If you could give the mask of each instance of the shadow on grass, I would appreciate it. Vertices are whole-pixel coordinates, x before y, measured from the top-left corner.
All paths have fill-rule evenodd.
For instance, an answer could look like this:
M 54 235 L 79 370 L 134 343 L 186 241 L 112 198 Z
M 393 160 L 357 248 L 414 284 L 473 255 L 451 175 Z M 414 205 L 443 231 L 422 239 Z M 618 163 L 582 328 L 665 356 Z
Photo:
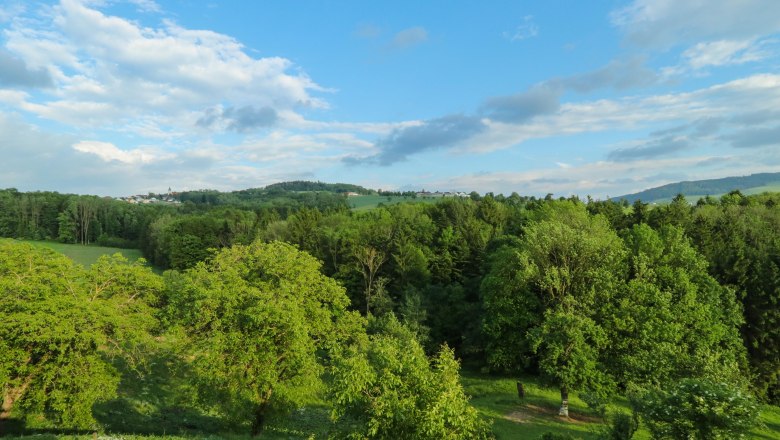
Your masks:
M 134 402 L 124 399 L 118 399 L 94 406 L 95 414 L 97 420 L 103 427 L 104 432 L 115 434 L 173 435 L 210 434 L 224 432 L 228 428 L 220 418 L 205 415 L 196 409 L 178 406 L 167 406 L 148 412 L 140 410 Z
M 162 351 L 150 356 L 148 364 L 141 369 L 135 369 L 121 361 L 117 361 L 116 366 L 123 378 L 118 391 L 119 398 L 110 401 L 97 404 L 92 408 L 94 416 L 105 432 L 116 434 L 172 435 L 209 434 L 231 430 L 221 418 L 206 414 L 189 404 L 194 398 L 185 378 L 189 377 L 187 365 L 174 355 Z
M 22 419 L 11 418 L 9 419 L 0 420 L 0 437 L 28 435 L 35 435 L 36 439 L 44 440 L 53 439 L 57 439 L 62 435 L 83 435 L 94 433 L 90 430 L 62 429 L 44 428 L 28 428 L 25 421 Z
M 557 415 L 560 403 L 560 391 L 546 386 L 535 377 L 521 377 L 525 387 L 525 398 L 521 399 L 517 396 L 517 378 L 471 372 L 465 370 L 462 376 L 462 383 L 467 394 L 471 396 L 471 402 L 484 417 L 492 422 L 492 429 L 497 439 L 537 440 L 542 435 L 548 432 L 560 435 L 570 435 L 576 439 L 596 439 L 596 431 L 604 422 L 573 393 L 570 400 L 570 419 L 562 418 Z
M 289 414 L 277 415 L 271 418 L 263 433 L 261 438 L 266 439 L 296 439 L 327 438 L 331 424 L 329 416 L 330 412 L 330 408 L 325 405 L 309 405 Z

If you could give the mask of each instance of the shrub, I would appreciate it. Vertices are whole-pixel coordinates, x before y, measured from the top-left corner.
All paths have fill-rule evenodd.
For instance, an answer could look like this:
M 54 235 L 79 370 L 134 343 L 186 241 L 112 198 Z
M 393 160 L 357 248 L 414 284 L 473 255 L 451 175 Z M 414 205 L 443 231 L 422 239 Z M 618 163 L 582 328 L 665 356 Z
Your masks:
M 633 404 L 655 438 L 663 438 L 692 440 L 733 439 L 744 438 L 744 434 L 756 424 L 758 413 L 757 406 L 752 397 L 736 387 L 703 379 L 685 379 L 665 390 L 650 391 L 633 400 Z

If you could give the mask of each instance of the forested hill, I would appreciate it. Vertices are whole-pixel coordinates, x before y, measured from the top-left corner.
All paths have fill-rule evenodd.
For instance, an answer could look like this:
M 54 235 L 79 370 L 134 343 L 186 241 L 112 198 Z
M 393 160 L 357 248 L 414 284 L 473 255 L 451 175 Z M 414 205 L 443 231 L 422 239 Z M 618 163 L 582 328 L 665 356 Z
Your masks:
M 272 184 L 265 187 L 265 190 L 270 191 L 278 190 L 287 191 L 322 191 L 340 193 L 354 192 L 360 194 L 370 194 L 372 191 L 361 186 L 357 185 L 342 183 L 331 183 L 307 181 L 289 181 Z
M 755 193 L 765 191 L 777 191 L 780 186 L 780 172 L 777 173 L 761 173 L 752 175 L 693 181 L 683 181 L 645 190 L 637 193 L 614 197 L 613 200 L 625 199 L 629 202 L 640 200 L 644 202 L 656 202 L 669 201 L 679 193 L 689 198 L 709 195 L 714 196 L 719 196 L 738 189 L 744 193 Z
M 351 192 L 362 194 L 370 194 L 375 192 L 361 186 L 342 183 L 329 183 L 305 181 L 291 181 L 272 184 L 262 188 L 252 188 L 228 192 L 223 192 L 215 190 L 207 190 L 185 191 L 175 194 L 174 198 L 183 203 L 189 202 L 195 205 L 220 206 L 230 206 L 248 208 L 273 208 L 286 212 L 291 212 L 301 207 L 314 208 L 322 210 L 343 208 L 347 207 L 345 195 Z

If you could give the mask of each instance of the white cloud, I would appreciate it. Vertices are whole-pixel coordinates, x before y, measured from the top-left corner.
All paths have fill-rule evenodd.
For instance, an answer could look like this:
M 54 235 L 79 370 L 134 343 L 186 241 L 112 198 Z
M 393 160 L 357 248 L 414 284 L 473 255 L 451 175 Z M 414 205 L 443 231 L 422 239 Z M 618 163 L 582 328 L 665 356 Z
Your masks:
M 778 168 L 777 157 L 772 164 L 762 163 L 763 157 L 752 158 L 726 157 L 708 155 L 674 159 L 646 160 L 628 163 L 617 163 L 604 161 L 590 162 L 567 168 L 551 168 L 520 172 L 504 171 L 467 174 L 450 178 L 425 182 L 428 187 L 484 192 L 492 191 L 507 194 L 516 191 L 522 194 L 542 196 L 549 193 L 559 196 L 577 195 L 581 197 L 590 195 L 598 199 L 618 196 L 685 179 L 692 180 L 718 178 L 728 175 L 744 175 L 761 172 L 776 172 Z
M 538 36 L 539 30 L 539 26 L 534 21 L 532 15 L 526 15 L 519 26 L 512 32 L 504 32 L 504 37 L 513 42 L 529 39 Z
M 635 0 L 630 5 L 614 11 L 611 18 L 614 25 L 622 29 L 633 43 L 643 46 L 656 47 L 668 47 L 679 44 L 696 43 L 705 40 L 743 40 L 780 32 L 780 2 L 773 0 Z
M 175 155 L 149 149 L 144 149 L 122 150 L 110 143 L 98 141 L 81 141 L 73 145 L 73 149 L 82 153 L 94 154 L 106 162 L 115 161 L 127 164 L 148 164 L 156 161 L 174 158 Z
M 144 12 L 148 12 L 157 13 L 161 12 L 160 6 L 153 0 L 127 0 L 131 3 L 136 5 L 138 9 Z
M 691 67 L 695 69 L 699 69 L 710 66 L 720 66 L 746 63 L 744 62 L 756 61 L 762 58 L 766 55 L 759 52 L 754 45 L 754 40 L 719 40 L 717 41 L 699 43 L 683 52 L 683 56 Z
M 291 61 L 278 57 L 255 58 L 249 55 L 241 44 L 231 37 L 210 31 L 190 30 L 168 21 L 158 28 L 148 28 L 123 18 L 106 15 L 82 2 L 74 0 L 64 0 L 51 10 L 51 19 L 47 22 L 22 20 L 14 23 L 6 32 L 7 48 L 23 59 L 32 69 L 43 65 L 49 70 L 57 86 L 56 90 L 27 101 L 24 109 L 42 117 L 78 126 L 102 126 L 111 121 L 118 125 L 139 125 L 133 122 L 144 115 L 157 115 L 159 130 L 179 132 L 192 126 L 192 111 L 203 110 L 219 105 L 268 107 L 280 112 L 295 113 L 298 109 L 327 107 L 327 103 L 311 93 L 324 90 L 303 73 L 291 71 L 294 67 Z M 150 8 L 153 2 L 141 2 Z
M 555 114 L 539 116 L 525 123 L 509 124 L 485 120 L 488 128 L 467 141 L 460 152 L 483 153 L 508 148 L 530 140 L 612 130 L 635 130 L 661 123 L 682 122 L 716 118 L 733 117 L 744 112 L 771 112 L 780 106 L 780 75 L 760 74 L 688 92 L 672 93 L 663 95 L 635 96 L 612 100 L 605 99 L 563 104 Z
M 19 2 L 14 4 L 6 5 L 0 5 L 0 23 L 8 22 L 17 17 L 21 15 L 25 12 L 25 6 Z

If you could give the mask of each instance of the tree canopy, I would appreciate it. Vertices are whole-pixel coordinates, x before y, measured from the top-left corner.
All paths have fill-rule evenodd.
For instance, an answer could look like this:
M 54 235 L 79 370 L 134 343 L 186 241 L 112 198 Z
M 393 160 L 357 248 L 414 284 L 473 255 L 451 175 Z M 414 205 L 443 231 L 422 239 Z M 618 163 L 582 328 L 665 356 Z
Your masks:
M 343 288 L 331 279 L 321 274 L 319 261 L 288 244 L 256 242 L 246 246 L 238 245 L 222 250 L 207 262 L 202 262 L 184 273 L 168 297 L 169 307 L 178 322 L 186 331 L 190 354 L 202 395 L 214 402 L 227 415 L 238 420 L 251 420 L 255 434 L 260 431 L 269 412 L 296 406 L 318 381 L 322 370 L 317 350 L 333 348 L 335 344 L 348 339 L 360 328 L 358 316 L 347 311 L 348 300 Z

